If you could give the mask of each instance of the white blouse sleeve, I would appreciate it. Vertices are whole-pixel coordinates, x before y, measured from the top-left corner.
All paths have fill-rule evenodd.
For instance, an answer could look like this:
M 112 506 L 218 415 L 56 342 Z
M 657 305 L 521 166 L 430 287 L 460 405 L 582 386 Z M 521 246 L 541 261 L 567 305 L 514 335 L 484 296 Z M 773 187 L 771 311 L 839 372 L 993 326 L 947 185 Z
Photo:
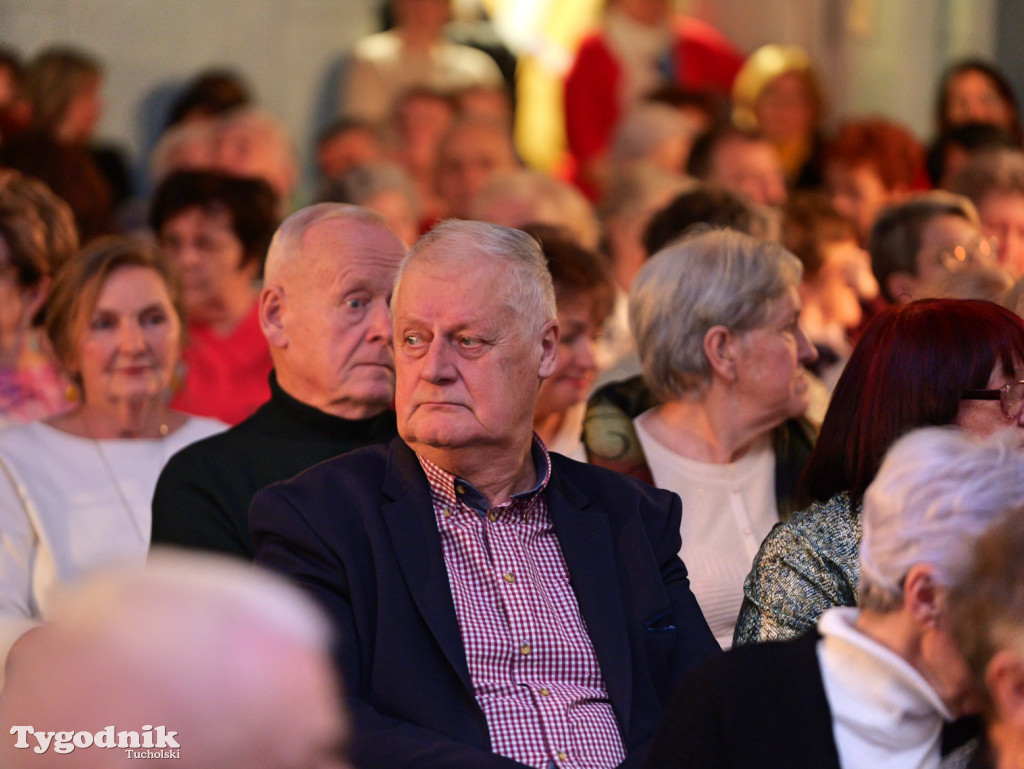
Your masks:
M 37 624 L 32 577 L 34 564 L 38 551 L 39 539 L 30 515 L 31 503 L 24 487 L 18 480 L 12 467 L 0 455 L 0 686 L 2 686 L 3 670 L 10 648 L 19 637 Z

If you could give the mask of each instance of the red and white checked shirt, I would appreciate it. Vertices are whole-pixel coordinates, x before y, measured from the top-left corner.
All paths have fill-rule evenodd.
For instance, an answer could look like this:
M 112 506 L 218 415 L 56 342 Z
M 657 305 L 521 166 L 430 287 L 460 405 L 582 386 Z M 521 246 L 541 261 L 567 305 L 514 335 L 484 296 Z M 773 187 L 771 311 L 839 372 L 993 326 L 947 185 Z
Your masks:
M 544 493 L 551 473 L 550 458 L 542 442 L 534 436 L 533 455 L 539 481 L 533 490 L 515 495 L 506 503 L 489 509 L 485 497 L 470 484 L 420 457 L 420 462 L 428 478 L 447 571 L 475 695 L 487 719 L 493 752 L 539 769 L 555 765 L 569 769 L 609 769 L 625 760 L 625 749 L 585 623 L 581 615 L 549 513 Z

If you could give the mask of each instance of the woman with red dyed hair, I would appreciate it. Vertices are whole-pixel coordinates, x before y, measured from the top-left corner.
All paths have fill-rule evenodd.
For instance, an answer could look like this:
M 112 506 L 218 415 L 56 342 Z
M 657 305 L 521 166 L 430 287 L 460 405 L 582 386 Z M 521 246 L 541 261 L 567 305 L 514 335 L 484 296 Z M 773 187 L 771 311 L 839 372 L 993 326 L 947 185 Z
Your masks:
M 902 126 L 886 119 L 874 118 L 846 122 L 840 129 L 834 140 L 826 147 L 824 159 L 824 177 L 833 206 L 843 215 L 855 221 L 861 245 L 866 246 L 875 217 L 883 207 L 900 201 L 912 191 L 927 188 L 923 149 L 917 140 Z
M 927 299 L 885 309 L 869 324 L 838 382 L 814 450 L 798 485 L 798 502 L 810 505 L 773 529 L 763 543 L 744 585 L 745 598 L 735 633 L 735 644 L 794 638 L 809 630 L 825 610 L 836 605 L 855 606 L 858 598 L 861 500 L 889 448 L 902 434 L 921 426 L 956 425 L 980 435 L 1024 423 L 1024 319 L 993 303 L 979 300 Z

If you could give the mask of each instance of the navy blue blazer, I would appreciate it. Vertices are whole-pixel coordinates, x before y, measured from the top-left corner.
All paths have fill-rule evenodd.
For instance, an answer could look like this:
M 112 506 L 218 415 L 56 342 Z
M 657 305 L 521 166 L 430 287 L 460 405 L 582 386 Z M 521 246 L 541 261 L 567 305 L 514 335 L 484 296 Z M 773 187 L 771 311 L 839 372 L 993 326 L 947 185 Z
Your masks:
M 272 485 L 255 495 L 249 515 L 257 563 L 286 574 L 324 605 L 340 632 L 336 658 L 344 678 L 355 727 L 353 755 L 357 767 L 375 768 L 514 769 L 519 763 L 491 753 L 487 721 L 475 698 L 450 589 L 427 479 L 413 451 L 399 438 L 387 445 L 368 447 L 328 460 L 287 481 Z M 690 668 L 719 650 L 689 587 L 686 570 L 679 557 L 681 504 L 678 496 L 621 475 L 554 454 L 546 500 L 582 615 L 586 623 L 629 757 L 624 765 L 641 765 L 673 687 Z

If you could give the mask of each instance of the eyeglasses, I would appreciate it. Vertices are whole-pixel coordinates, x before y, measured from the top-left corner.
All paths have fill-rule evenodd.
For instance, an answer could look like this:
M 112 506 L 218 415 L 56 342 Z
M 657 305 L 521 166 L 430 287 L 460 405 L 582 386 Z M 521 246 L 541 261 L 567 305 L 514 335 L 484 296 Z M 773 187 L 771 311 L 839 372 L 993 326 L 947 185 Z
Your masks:
M 1017 420 L 1024 411 L 1024 380 L 1007 384 L 997 389 L 964 390 L 960 399 L 977 400 L 998 400 L 1003 415 L 1009 420 Z
M 997 262 L 998 252 L 998 239 L 994 237 L 985 238 L 978 236 L 964 244 L 960 244 L 944 248 L 938 251 L 936 255 L 939 264 L 944 268 L 951 271 L 962 269 L 969 266 L 989 266 Z

